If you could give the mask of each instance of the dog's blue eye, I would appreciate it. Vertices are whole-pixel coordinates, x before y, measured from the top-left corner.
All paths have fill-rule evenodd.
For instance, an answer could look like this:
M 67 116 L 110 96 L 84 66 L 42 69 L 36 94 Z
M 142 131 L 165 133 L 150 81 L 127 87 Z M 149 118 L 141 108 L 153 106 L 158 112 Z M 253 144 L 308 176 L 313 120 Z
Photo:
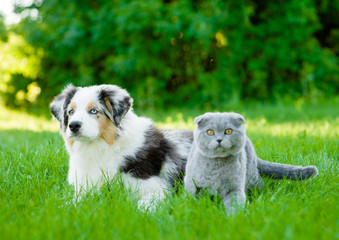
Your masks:
M 68 114 L 71 115 L 75 114 L 74 113 L 74 110 L 72 109 L 70 110 L 69 110 Z
M 92 114 L 97 114 L 99 112 L 95 109 L 91 109 L 90 112 Z

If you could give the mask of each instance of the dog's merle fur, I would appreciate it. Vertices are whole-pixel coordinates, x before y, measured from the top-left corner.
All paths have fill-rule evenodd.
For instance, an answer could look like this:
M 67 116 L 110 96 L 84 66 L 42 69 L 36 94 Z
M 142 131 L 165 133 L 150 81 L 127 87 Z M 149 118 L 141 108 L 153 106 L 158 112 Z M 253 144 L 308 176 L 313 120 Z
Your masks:
M 152 176 L 159 176 L 162 168 L 165 162 L 171 160 L 177 167 L 177 171 L 167 174 L 172 175 L 168 177 L 171 184 L 173 187 L 175 185 L 175 181 L 179 180 L 183 180 L 184 175 L 186 158 L 184 158 L 177 153 L 175 144 L 166 138 L 166 133 L 160 130 L 153 126 L 151 126 L 145 133 L 145 139 L 144 146 L 137 151 L 134 156 L 125 156 L 126 163 L 121 166 L 120 171 L 126 173 L 130 173 L 134 177 L 142 179 L 146 179 Z M 192 132 L 187 132 L 185 136 L 188 136 L 188 141 L 191 142 L 193 138 Z M 185 132 L 180 133 L 184 134 Z

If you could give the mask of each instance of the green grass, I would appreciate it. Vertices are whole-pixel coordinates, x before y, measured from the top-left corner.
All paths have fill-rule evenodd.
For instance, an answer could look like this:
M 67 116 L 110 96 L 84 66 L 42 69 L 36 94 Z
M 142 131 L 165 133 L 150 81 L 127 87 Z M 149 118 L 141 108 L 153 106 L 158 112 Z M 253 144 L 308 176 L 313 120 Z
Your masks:
M 226 109 L 242 113 L 246 118 L 247 133 L 252 140 L 260 157 L 271 161 L 301 165 L 315 164 L 321 172 L 317 178 L 301 182 L 266 180 L 266 185 L 262 190 L 248 193 L 249 202 L 245 211 L 228 217 L 221 203 L 206 196 L 196 199 L 186 195 L 181 187 L 177 194 L 169 195 L 156 211 L 145 213 L 137 210 L 137 203 L 132 193 L 119 184 L 112 184 L 103 187 L 101 192 L 89 195 L 76 205 L 70 204 L 73 196 L 73 189 L 67 183 L 68 159 L 62 140 L 58 133 L 58 122 L 1 108 L 0 123 L 0 233 L 1 239 L 339 239 L 338 156 L 338 136 L 339 124 L 337 102 L 320 105 L 293 105 L 289 106 L 277 105 L 268 106 L 257 104 Z M 149 111 L 144 114 L 153 118 L 158 126 L 168 128 L 183 128 L 194 129 L 193 118 L 203 112 L 192 109 L 179 114 L 175 111 L 165 111 L 155 114 Z

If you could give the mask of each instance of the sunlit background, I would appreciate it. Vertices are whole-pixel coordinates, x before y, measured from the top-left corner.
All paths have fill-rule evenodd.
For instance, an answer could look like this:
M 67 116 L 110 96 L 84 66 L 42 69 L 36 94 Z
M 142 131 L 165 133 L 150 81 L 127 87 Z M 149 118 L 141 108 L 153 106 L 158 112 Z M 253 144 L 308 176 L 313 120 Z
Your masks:
M 16 108 L 47 108 L 47 103 L 69 83 L 81 86 L 106 83 L 118 85 L 127 89 L 136 100 L 135 107 L 141 109 L 178 108 L 182 106 L 207 110 L 219 109 L 223 106 L 249 102 L 280 103 L 300 102 L 313 103 L 335 98 L 338 94 L 339 72 L 338 58 L 339 52 L 339 0 L 290 0 L 278 2 L 260 0 L 256 1 L 220 1 L 160 0 L 121 2 L 117 1 L 107 1 L 7 0 L 0 3 L 0 37 L 0 98 L 3 105 Z
M 19 16 L 14 13 L 14 4 L 18 1 L 12 0 L 5 0 L 7 1 L 2 1 L 0 5 L 0 12 L 4 17 L 5 18 L 4 21 L 6 25 L 14 24 L 19 22 L 20 20 L 20 16 Z

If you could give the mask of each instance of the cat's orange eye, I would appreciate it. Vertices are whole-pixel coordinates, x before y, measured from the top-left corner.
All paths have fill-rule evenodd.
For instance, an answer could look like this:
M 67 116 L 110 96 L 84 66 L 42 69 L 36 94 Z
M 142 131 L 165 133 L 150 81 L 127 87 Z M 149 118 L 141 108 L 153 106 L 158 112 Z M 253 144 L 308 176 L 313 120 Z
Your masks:
M 225 132 L 226 135 L 228 135 L 232 133 L 234 131 L 231 129 L 226 129 Z
M 213 135 L 214 133 L 214 131 L 210 129 L 205 132 L 209 135 Z

